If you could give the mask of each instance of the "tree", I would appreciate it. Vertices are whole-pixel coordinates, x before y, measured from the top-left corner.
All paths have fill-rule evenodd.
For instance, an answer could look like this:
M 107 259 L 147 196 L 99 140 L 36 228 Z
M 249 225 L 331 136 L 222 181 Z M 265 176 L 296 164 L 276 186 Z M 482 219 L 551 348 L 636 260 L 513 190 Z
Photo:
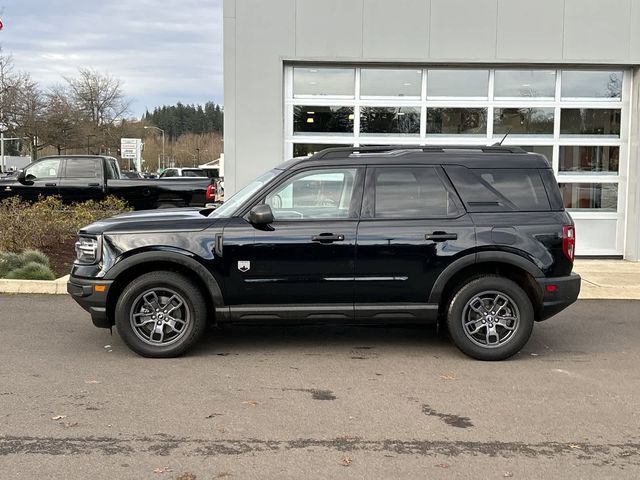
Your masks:
M 85 117 L 96 130 L 113 124 L 123 119 L 129 112 L 130 102 L 123 93 L 121 81 L 112 75 L 104 74 L 91 69 L 80 69 L 78 77 L 72 78 L 64 77 L 70 90 L 70 96 L 76 107 Z

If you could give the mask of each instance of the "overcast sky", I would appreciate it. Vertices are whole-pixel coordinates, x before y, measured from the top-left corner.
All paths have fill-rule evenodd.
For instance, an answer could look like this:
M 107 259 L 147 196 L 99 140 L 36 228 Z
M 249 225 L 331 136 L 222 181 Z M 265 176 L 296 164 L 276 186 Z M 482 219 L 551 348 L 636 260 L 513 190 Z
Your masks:
M 73 76 L 79 67 L 88 67 L 112 74 L 122 79 L 126 94 L 133 100 L 132 113 L 137 116 L 160 105 L 177 103 L 203 103 L 210 100 L 223 104 L 222 53 L 222 0 L 0 0 L 0 14 L 5 27 L 0 32 L 0 44 L 5 52 L 12 55 L 17 68 L 28 72 L 45 87 L 60 82 L 63 76 Z

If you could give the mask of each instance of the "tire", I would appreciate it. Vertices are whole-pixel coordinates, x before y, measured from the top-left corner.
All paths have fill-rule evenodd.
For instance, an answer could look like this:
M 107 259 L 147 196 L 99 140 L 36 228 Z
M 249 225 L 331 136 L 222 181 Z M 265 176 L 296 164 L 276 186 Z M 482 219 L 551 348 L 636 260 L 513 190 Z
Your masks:
M 487 275 L 472 279 L 460 287 L 455 293 L 449 305 L 447 313 L 447 328 L 454 343 L 462 352 L 476 359 L 488 361 L 504 360 L 519 352 L 531 336 L 534 322 L 534 312 L 532 304 L 528 296 L 522 288 L 514 282 L 506 278 L 493 275 Z
M 166 358 L 180 356 L 194 345 L 204 334 L 207 324 L 207 307 L 203 296 L 197 285 L 183 275 L 166 271 L 156 271 L 142 275 L 131 282 L 123 291 L 118 299 L 115 311 L 115 322 L 118 332 L 125 343 L 135 352 L 143 357 Z

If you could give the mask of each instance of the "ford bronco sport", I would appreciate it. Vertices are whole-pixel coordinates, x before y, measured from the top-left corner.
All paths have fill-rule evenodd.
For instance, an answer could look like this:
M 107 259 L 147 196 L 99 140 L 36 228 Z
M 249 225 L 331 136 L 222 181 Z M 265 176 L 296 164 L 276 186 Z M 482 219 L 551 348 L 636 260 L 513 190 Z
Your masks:
M 516 354 L 528 341 L 535 321 L 546 320 L 577 300 L 581 278 L 572 272 L 575 242 L 574 222 L 565 210 L 551 167 L 545 157 L 513 147 L 398 147 L 329 148 L 305 159 L 290 160 L 257 178 L 216 209 L 181 209 L 123 214 L 80 229 L 68 291 L 100 327 L 111 328 L 114 324 L 125 343 L 138 354 L 151 357 L 171 357 L 184 353 L 202 337 L 208 322 L 223 323 L 311 322 L 351 324 L 444 322 L 456 347 L 479 360 L 501 360 Z

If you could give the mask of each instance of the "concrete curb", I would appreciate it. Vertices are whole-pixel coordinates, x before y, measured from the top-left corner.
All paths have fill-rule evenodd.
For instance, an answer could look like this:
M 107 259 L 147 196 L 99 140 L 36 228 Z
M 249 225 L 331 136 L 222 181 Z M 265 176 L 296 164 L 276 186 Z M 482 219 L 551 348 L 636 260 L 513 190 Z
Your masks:
M 67 289 L 66 285 L 70 275 L 65 276 L 52 281 L 40 280 L 22 280 L 0 279 L 0 293 L 43 294 L 56 294 L 58 295 L 67 294 Z

